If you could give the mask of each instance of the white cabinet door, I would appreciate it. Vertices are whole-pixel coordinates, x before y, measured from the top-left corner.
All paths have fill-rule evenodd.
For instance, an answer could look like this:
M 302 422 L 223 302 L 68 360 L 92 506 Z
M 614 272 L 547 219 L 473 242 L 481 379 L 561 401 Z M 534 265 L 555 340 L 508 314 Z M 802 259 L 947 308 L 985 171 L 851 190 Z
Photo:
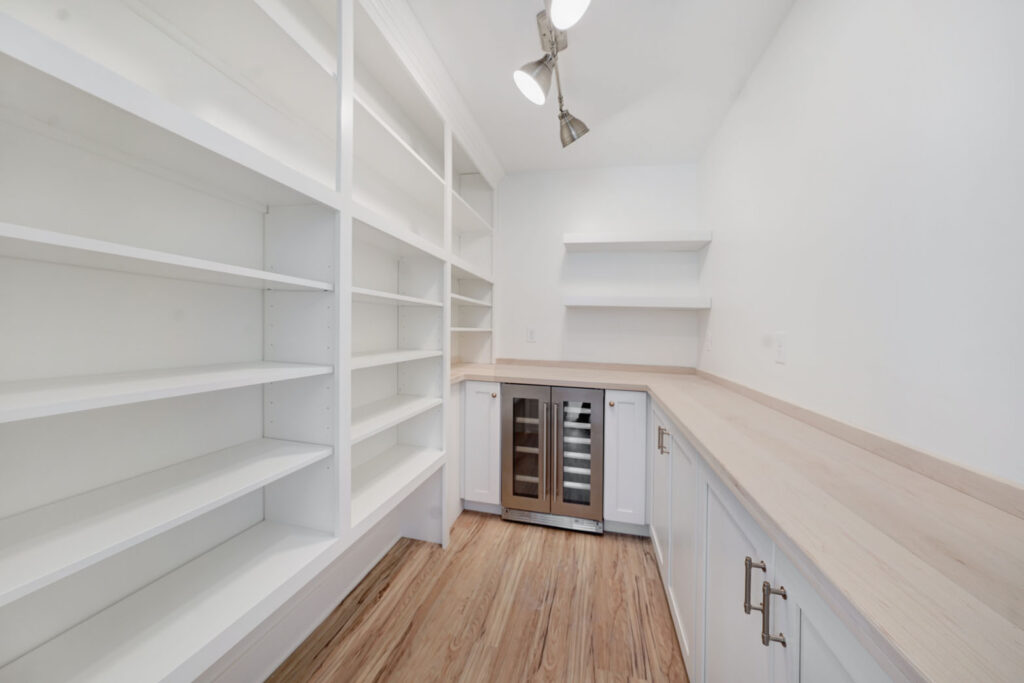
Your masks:
M 754 562 L 766 562 L 768 574 L 755 567 L 751 573 L 751 604 L 760 606 L 762 582 L 772 580 L 774 546 L 766 535 L 729 492 L 708 472 L 703 481 L 702 499 L 705 506 L 706 554 L 704 629 L 704 683 L 732 682 L 759 683 L 771 681 L 770 655 L 772 649 L 782 649 L 777 643 L 765 648 L 761 641 L 761 613 L 753 610 L 747 615 L 744 610 L 745 558 L 749 555 Z
M 786 637 L 786 647 L 773 653 L 775 660 L 775 683 L 890 683 L 892 679 L 860 643 L 785 556 L 780 551 L 775 558 L 775 584 L 786 589 L 787 598 L 774 597 L 771 604 L 773 627 Z
M 604 520 L 639 525 L 646 524 L 646 460 L 647 394 L 642 392 L 614 391 L 605 391 L 604 488 Z
M 669 591 L 684 657 L 688 663 L 692 662 L 695 642 L 697 591 L 697 566 L 699 552 L 697 518 L 698 468 L 698 455 L 691 445 L 679 435 L 676 427 L 671 427 L 671 436 L 665 437 L 665 441 L 671 439 L 670 456 L 672 460 L 671 509 L 671 575 L 669 583 Z
M 650 517 L 651 536 L 663 580 L 667 585 L 669 576 L 671 509 L 671 466 L 670 443 L 663 435 L 670 424 L 656 407 L 652 412 L 651 464 Z
M 463 493 L 465 500 L 485 504 L 500 505 L 500 383 L 469 381 L 465 383 L 462 454 L 463 464 Z

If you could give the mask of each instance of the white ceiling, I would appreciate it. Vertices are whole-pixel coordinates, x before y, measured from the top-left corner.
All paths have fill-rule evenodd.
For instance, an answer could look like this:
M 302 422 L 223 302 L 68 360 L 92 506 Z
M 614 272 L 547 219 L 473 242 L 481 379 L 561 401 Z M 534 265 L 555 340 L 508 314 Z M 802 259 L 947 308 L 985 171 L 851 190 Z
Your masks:
M 548 102 L 540 108 L 526 100 L 515 87 L 511 73 L 524 63 L 541 57 L 534 15 L 543 8 L 543 0 L 409 0 L 409 3 L 507 171 L 662 163 L 695 160 L 723 117 L 791 5 L 793 0 L 594 0 L 584 18 L 569 31 L 569 48 L 559 57 L 567 108 L 590 127 L 591 132 L 565 150 L 560 145 L 554 84 Z

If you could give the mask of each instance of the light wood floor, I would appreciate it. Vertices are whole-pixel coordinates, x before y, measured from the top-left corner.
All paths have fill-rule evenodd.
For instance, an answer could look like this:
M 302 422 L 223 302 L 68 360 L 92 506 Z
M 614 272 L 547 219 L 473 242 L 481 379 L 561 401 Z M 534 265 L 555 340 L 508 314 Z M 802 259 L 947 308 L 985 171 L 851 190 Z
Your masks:
M 505 522 L 496 516 L 465 512 L 456 521 L 448 548 L 403 538 L 355 589 L 268 680 L 276 682 L 334 681 L 443 681 L 492 682 L 539 681 L 613 683 L 638 683 L 642 681 L 687 681 L 650 540 L 614 534 L 598 536 Z

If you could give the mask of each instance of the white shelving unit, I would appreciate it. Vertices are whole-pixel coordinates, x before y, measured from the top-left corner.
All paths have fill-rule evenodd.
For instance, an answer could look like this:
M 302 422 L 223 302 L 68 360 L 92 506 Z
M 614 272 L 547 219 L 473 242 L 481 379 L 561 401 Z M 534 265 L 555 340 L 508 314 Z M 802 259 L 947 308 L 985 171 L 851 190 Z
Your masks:
M 199 0 L 90 3 L 89 11 L 68 11 L 57 0 L 11 0 L 0 15 L 0 185 L 0 290 L 0 316 L 5 320 L 0 371 L 0 446 L 7 485 L 0 502 L 0 681 L 193 679 L 313 577 L 318 561 L 338 543 L 341 501 L 338 392 L 339 297 L 349 295 L 339 262 L 338 81 L 257 3 L 206 3 Z M 330 19 L 315 13 L 305 17 L 325 28 Z
M 445 270 L 448 253 L 445 236 L 445 127 L 432 104 L 364 11 L 357 7 L 355 52 L 356 96 L 353 134 L 355 157 L 353 182 L 355 197 L 353 236 L 352 413 L 350 436 L 352 445 L 350 514 L 353 527 L 358 530 L 373 524 L 444 464 L 444 399 L 447 395 L 445 367 L 448 355 L 445 325 L 450 304 L 445 287 Z
M 688 232 L 675 235 L 625 235 L 609 233 L 590 234 L 586 233 L 569 233 L 564 236 L 563 241 L 566 252 L 654 252 L 677 251 L 699 251 L 711 243 L 711 232 Z
M 70 13 L 62 0 L 9 0 L 0 16 L 0 292 L 0 320 L 0 457 L 13 479 L 0 500 L 0 681 L 193 680 L 218 660 L 359 537 L 444 468 L 448 366 L 453 357 L 491 360 L 493 190 L 397 52 L 358 1 L 308 0 L 207 3 L 203 0 L 102 0 Z M 354 12 L 354 22 L 341 25 L 338 9 Z

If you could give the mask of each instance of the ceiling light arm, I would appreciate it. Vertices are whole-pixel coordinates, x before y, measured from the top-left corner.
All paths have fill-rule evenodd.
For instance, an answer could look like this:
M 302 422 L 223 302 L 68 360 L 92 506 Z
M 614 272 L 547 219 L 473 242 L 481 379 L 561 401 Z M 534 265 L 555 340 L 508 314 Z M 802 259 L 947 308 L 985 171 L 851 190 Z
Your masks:
M 554 67 L 558 97 L 558 105 L 560 113 L 565 111 L 562 91 L 560 79 L 560 71 L 558 67 L 557 56 L 557 52 L 555 53 L 556 59 Z

